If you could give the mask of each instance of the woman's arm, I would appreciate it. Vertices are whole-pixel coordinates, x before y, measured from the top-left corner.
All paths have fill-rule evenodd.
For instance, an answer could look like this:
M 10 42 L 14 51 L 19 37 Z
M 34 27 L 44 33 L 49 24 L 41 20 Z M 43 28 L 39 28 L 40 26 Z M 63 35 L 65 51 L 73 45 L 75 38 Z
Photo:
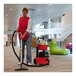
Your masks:
M 32 24 L 31 19 L 29 19 L 28 24 L 27 30 L 25 31 L 24 36 L 28 33 L 26 32 L 31 32 L 31 22 Z
M 31 19 L 29 19 L 28 24 L 27 30 L 25 31 L 29 32 L 33 31 L 31 30 L 32 26 L 32 23 Z

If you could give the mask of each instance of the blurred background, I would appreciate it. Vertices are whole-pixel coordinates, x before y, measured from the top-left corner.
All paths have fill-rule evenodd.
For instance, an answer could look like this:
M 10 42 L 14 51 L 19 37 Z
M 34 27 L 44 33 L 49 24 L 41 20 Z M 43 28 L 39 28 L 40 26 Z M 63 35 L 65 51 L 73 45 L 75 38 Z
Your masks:
M 22 16 L 22 9 L 25 7 L 27 7 L 29 10 L 28 16 L 30 16 L 32 20 L 32 34 L 33 32 L 32 36 L 35 37 L 33 36 L 38 37 L 45 37 L 43 38 L 47 41 L 49 39 L 56 39 L 58 46 L 65 47 L 66 44 L 70 42 L 72 42 L 72 5 L 70 4 L 4 4 L 4 45 L 10 46 L 11 44 L 11 39 L 13 31 L 18 27 L 18 21 L 20 16 Z M 18 43 L 17 41 L 18 39 L 16 38 L 18 38 L 16 34 L 15 38 L 15 42 Z

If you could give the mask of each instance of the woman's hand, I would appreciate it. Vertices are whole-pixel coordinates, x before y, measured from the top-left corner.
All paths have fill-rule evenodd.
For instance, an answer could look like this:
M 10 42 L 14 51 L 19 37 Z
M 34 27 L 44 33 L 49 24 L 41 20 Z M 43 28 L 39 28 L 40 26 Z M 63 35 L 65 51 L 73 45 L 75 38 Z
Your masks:
M 21 40 L 22 39 L 26 36 L 27 32 L 26 30 L 25 33 L 21 36 Z
M 21 35 L 21 39 L 22 39 L 26 36 L 25 35 L 26 34 Z
M 18 29 L 17 27 L 16 32 L 19 32 L 19 28 Z

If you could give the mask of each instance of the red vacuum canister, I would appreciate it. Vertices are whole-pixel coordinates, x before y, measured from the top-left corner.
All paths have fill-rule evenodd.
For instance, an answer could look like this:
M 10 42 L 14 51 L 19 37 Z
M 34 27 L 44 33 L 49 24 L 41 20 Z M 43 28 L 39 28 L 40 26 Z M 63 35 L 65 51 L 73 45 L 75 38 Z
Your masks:
M 50 63 L 49 58 L 49 53 L 47 51 L 48 45 L 46 45 L 38 44 L 38 47 L 36 49 L 36 58 L 34 60 L 34 64 L 38 64 L 45 65 L 43 64 L 49 65 L 49 61 Z M 41 50 L 43 52 L 38 52 Z

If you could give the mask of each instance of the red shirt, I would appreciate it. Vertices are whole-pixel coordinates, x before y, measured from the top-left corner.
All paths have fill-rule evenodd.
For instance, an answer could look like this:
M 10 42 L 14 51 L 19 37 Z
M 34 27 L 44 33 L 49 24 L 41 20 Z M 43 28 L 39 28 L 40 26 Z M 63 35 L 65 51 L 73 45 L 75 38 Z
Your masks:
M 19 22 L 19 30 L 22 34 L 23 35 L 26 30 L 28 26 L 28 19 L 29 21 L 30 17 L 25 17 L 27 18 L 20 17 Z M 29 35 L 28 31 L 27 33 L 23 39 L 21 40 L 27 40 L 29 36 Z M 21 36 L 19 33 L 19 40 Z

